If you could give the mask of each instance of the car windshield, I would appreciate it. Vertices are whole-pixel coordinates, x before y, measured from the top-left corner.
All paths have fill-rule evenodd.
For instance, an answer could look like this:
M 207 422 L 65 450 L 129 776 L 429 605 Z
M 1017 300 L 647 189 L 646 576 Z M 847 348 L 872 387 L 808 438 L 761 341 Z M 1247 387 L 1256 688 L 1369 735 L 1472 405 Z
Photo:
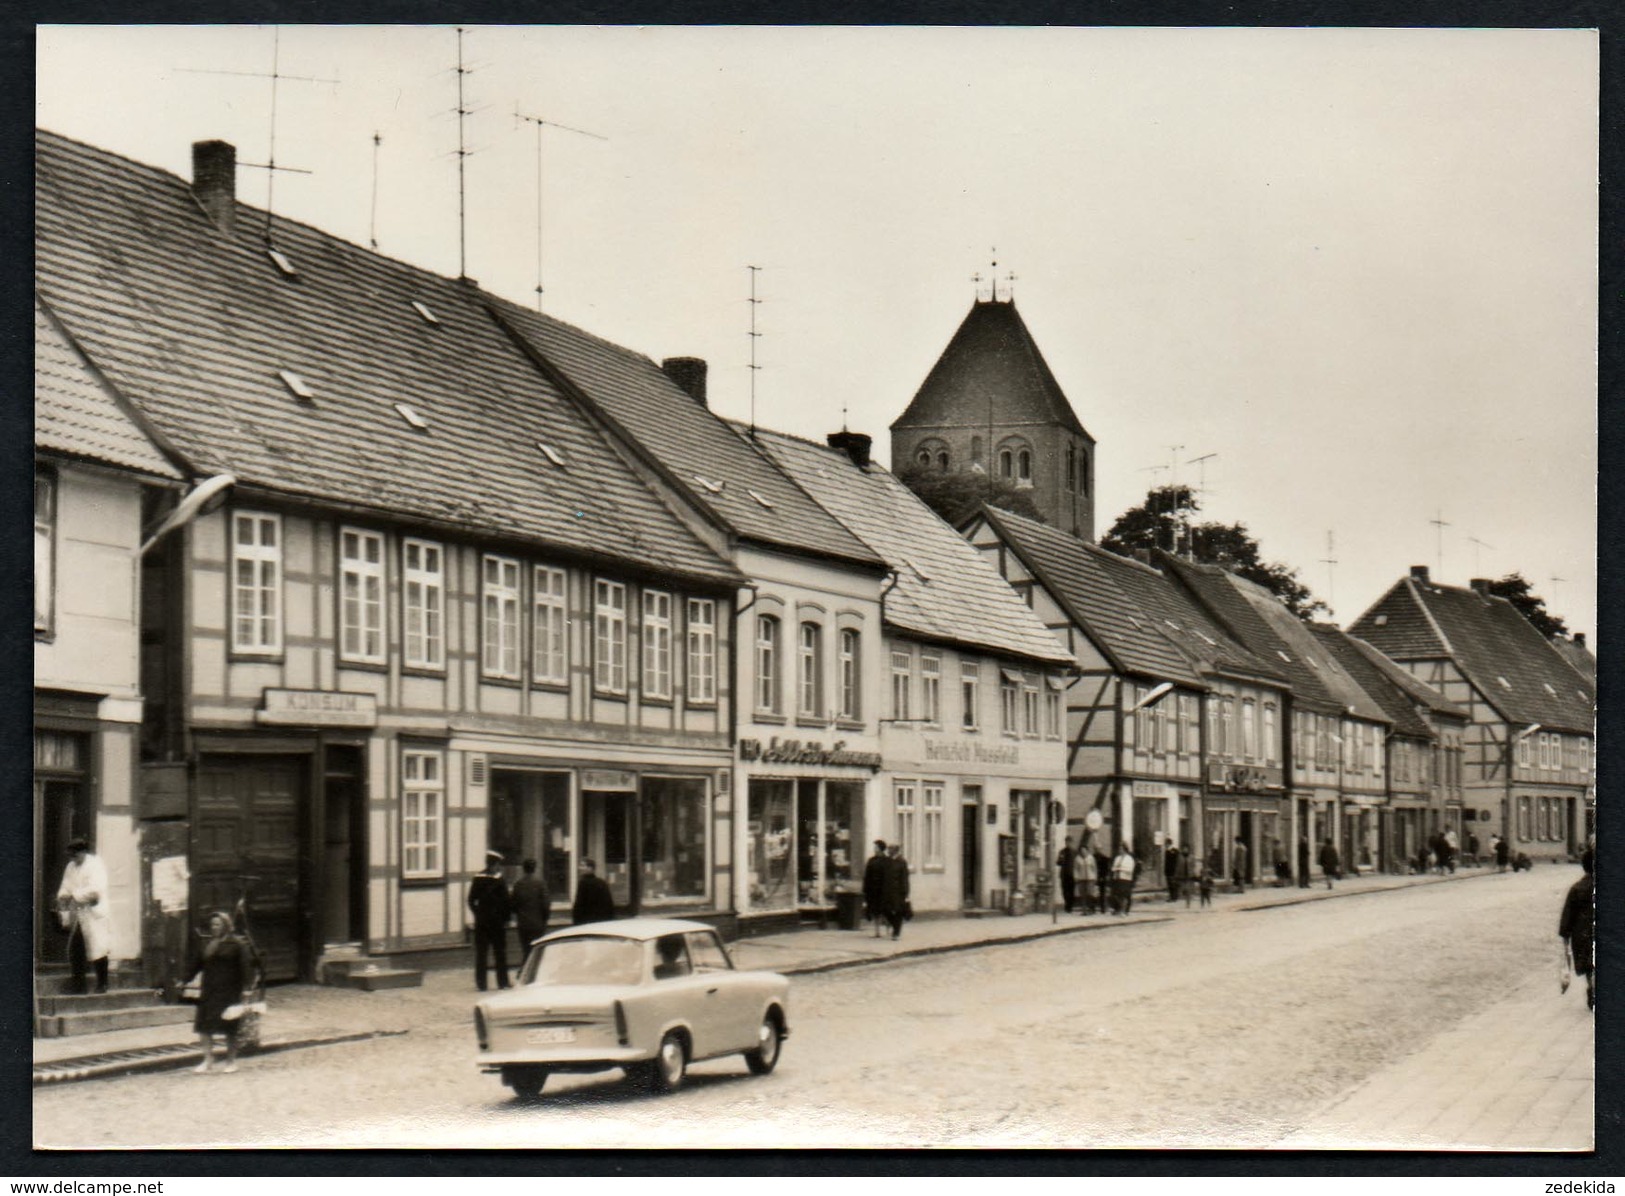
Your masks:
M 535 949 L 527 961 L 520 983 L 556 985 L 617 985 L 636 984 L 641 979 L 642 942 L 618 937 L 598 937 L 573 937 L 545 943 Z

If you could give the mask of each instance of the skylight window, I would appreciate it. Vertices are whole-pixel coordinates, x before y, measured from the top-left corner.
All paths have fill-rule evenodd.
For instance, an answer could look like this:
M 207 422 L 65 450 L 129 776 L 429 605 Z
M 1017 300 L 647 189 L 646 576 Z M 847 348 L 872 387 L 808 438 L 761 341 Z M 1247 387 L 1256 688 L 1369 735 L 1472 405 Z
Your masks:
M 1198 636 L 1211 646 L 1217 646 L 1217 641 L 1213 639 L 1201 631 L 1197 631 Z
M 301 376 L 289 370 L 281 369 L 278 374 L 282 381 L 290 392 L 299 399 L 308 401 L 314 399 L 314 392 Z
M 1177 631 L 1182 630 L 1179 624 L 1174 620 L 1165 618 L 1164 621 L 1167 625 Z
M 1497 678 L 1498 683 L 1505 689 L 1510 691 L 1512 688 L 1508 680 L 1503 676 L 1498 675 Z
M 1388 617 L 1386 613 L 1375 615 L 1374 622 L 1377 627 L 1386 626 L 1388 621 Z
M 1292 663 L 1292 658 L 1288 653 L 1280 649 L 1276 649 L 1276 654 L 1284 661 L 1288 663 Z
M 711 494 L 720 494 L 724 491 L 726 483 L 722 481 L 714 481 L 702 475 L 696 474 L 693 479 Z
M 417 300 L 412 300 L 411 305 L 424 321 L 432 325 L 439 325 L 440 321 L 433 311 L 422 302 Z
M 537 448 L 556 466 L 562 468 L 566 468 L 566 459 L 553 447 L 544 441 L 536 441 Z
M 1555 688 L 1549 683 L 1543 682 L 1543 687 L 1551 696 L 1556 697 L 1557 695 Z
M 287 256 L 275 248 L 267 248 L 267 257 L 285 277 L 293 278 L 298 277 L 298 270 Z
M 393 406 L 409 426 L 419 430 L 428 430 L 429 424 L 415 409 L 404 403 L 397 403 Z
M 770 510 L 774 509 L 775 504 L 753 489 L 747 488 L 747 493 L 761 506 L 766 509 Z

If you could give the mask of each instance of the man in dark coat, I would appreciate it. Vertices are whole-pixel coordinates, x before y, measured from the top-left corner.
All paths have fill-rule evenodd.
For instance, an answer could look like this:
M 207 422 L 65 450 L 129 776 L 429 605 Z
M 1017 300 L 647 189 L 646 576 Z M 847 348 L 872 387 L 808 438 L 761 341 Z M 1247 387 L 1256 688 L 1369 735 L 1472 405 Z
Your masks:
M 513 885 L 512 898 L 521 963 L 528 954 L 532 943 L 545 933 L 550 916 L 550 896 L 545 882 L 537 875 L 538 865 L 535 859 L 525 859 L 522 864 L 523 876 Z
M 910 888 L 909 866 L 902 854 L 900 843 L 888 847 L 881 898 L 882 910 L 891 928 L 893 940 L 899 939 L 902 926 L 907 911 Z
M 1232 877 L 1235 891 L 1244 893 L 1249 870 L 1249 849 L 1244 839 L 1237 835 L 1234 839 L 1234 851 L 1232 855 Z
M 1509 845 L 1503 836 L 1497 835 L 1494 840 L 1493 850 L 1498 870 L 1504 872 L 1507 868 L 1509 857 Z
M 1326 880 L 1327 888 L 1332 890 L 1334 877 L 1340 873 L 1340 855 L 1330 839 L 1329 837 L 1323 841 L 1319 854 L 1319 862 Z
M 1072 837 L 1066 837 L 1064 845 L 1057 855 L 1056 866 L 1058 870 L 1064 908 L 1067 913 L 1073 912 L 1076 897 L 1075 880 L 1073 870 L 1073 860 L 1075 853 Z
M 874 853 L 866 863 L 863 879 L 863 895 L 865 907 L 865 915 L 874 925 L 874 937 L 880 937 L 883 915 L 883 895 L 887 866 L 886 843 L 878 838 L 874 843 Z
M 1594 944 L 1595 897 L 1594 888 L 1594 855 L 1589 849 L 1582 853 L 1581 860 L 1584 875 L 1571 886 L 1565 898 L 1561 912 L 1558 933 L 1563 938 L 1575 974 L 1586 977 L 1587 1006 L 1594 1011 L 1595 996 Z
M 1307 835 L 1302 835 L 1298 841 L 1297 852 L 1298 888 L 1311 888 L 1310 869 L 1310 849 Z
M 466 902 L 473 915 L 474 927 L 476 988 L 481 991 L 486 991 L 488 956 L 493 955 L 499 988 L 505 989 L 510 987 L 505 948 L 506 927 L 511 915 L 511 898 L 501 874 L 503 854 L 494 850 L 486 852 L 486 869 L 471 880 Z
M 1167 888 L 1169 902 L 1172 903 L 1178 900 L 1183 878 L 1181 868 L 1182 862 L 1179 850 L 1170 838 L 1166 844 L 1163 861 L 1164 869 L 1164 878 Z
M 572 921 L 574 925 L 614 920 L 616 915 L 613 895 L 606 881 L 596 875 L 596 862 L 588 857 L 580 861 L 576 892 L 572 908 Z

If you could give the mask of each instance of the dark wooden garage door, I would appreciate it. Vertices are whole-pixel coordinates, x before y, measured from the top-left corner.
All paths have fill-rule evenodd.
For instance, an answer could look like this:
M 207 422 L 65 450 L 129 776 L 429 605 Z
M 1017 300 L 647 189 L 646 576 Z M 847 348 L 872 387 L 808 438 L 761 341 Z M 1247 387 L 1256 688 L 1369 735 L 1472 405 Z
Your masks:
M 243 889 L 243 876 L 251 877 L 247 887 L 252 934 L 262 956 L 268 981 L 300 978 L 300 836 L 304 815 L 309 756 L 217 756 L 201 758 L 198 776 L 197 807 L 192 830 L 192 897 L 199 924 L 212 909 L 233 909 Z

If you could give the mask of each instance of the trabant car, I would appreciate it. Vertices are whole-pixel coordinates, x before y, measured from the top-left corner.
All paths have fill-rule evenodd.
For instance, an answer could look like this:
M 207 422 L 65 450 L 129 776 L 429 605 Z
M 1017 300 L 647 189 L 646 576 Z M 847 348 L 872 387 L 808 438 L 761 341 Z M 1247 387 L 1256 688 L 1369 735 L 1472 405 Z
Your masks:
M 752 1074 L 772 1072 L 788 1032 L 788 979 L 774 972 L 736 970 L 716 928 L 700 922 L 674 919 L 635 918 L 574 926 L 537 939 L 524 963 L 515 987 L 478 1000 L 474 1014 L 480 1071 L 495 1074 L 522 1099 L 536 1099 L 551 1073 L 625 1069 L 629 1077 L 657 1091 L 670 1092 L 682 1086 L 690 1063 L 740 1053 Z

